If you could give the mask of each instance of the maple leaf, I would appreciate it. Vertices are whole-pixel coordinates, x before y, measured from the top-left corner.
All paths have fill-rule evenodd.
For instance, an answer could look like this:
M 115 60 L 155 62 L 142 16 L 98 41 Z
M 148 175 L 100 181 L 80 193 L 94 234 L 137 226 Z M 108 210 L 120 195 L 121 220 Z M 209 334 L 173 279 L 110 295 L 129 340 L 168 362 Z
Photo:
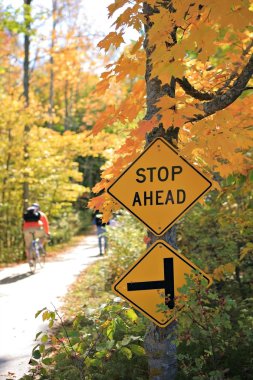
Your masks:
M 116 32 L 110 32 L 104 39 L 99 42 L 97 46 L 106 51 L 108 51 L 111 45 L 115 46 L 117 49 L 122 43 L 126 43 L 125 42 L 123 38 L 123 32 L 118 33 Z
M 141 27 L 141 24 L 139 19 L 141 15 L 138 13 L 139 7 L 139 3 L 137 2 L 133 7 L 129 7 L 124 10 L 113 24 L 117 30 L 119 27 L 132 26 L 135 27 L 138 31 Z
M 105 93 L 105 91 L 109 88 L 110 84 L 108 79 L 103 79 L 105 80 L 102 80 L 97 84 L 96 89 L 96 93 L 97 95 L 101 95 Z
M 134 45 L 130 51 L 130 54 L 135 55 L 137 51 L 141 48 L 142 44 L 143 44 L 144 38 L 142 35 Z
M 235 263 L 228 263 L 224 265 L 222 265 L 220 266 L 213 271 L 213 278 L 214 278 L 218 281 L 224 280 L 225 276 L 231 274 L 233 274 L 235 271 Z
M 163 96 L 163 97 L 159 99 L 156 103 L 157 107 L 161 109 L 162 111 L 167 109 L 170 108 L 174 107 L 176 105 L 177 101 L 175 98 L 172 98 L 168 96 Z
M 108 14 L 110 18 L 114 13 L 116 11 L 126 4 L 126 0 L 115 0 L 115 2 L 111 4 L 107 7 L 108 11 Z
M 104 203 L 105 201 L 105 194 L 98 196 L 93 198 L 89 200 L 88 205 L 89 208 L 95 210 L 100 210 L 100 209 Z
M 143 59 L 143 53 L 139 53 L 141 54 L 138 56 L 132 56 L 122 55 L 118 62 L 118 63 L 115 68 L 115 73 L 117 80 L 118 81 L 122 80 L 126 77 L 135 78 L 139 76 L 139 75 L 143 75 L 145 71 L 145 62 Z
M 140 141 L 143 141 L 144 137 L 145 137 L 146 133 L 150 132 L 157 124 L 156 118 L 153 118 L 149 120 L 142 120 L 138 122 L 138 128 L 135 129 L 131 134 L 132 136 L 136 138 Z
M 104 112 L 98 118 L 93 128 L 93 134 L 95 135 L 99 133 L 104 127 L 111 123 L 114 117 L 115 112 L 116 109 L 114 105 L 110 105 L 112 106 L 108 106 Z

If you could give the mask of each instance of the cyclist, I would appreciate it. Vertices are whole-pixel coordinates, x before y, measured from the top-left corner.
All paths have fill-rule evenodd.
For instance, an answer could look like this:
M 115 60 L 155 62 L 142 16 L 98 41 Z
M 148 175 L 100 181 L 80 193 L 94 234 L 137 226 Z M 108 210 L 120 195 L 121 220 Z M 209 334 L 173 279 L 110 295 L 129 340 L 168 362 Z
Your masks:
M 48 220 L 46 214 L 41 211 L 38 203 L 33 203 L 26 211 L 24 214 L 23 230 L 25 245 L 26 256 L 28 261 L 30 260 L 30 249 L 32 242 L 33 238 L 39 238 L 41 246 L 44 248 L 46 241 L 50 236 Z

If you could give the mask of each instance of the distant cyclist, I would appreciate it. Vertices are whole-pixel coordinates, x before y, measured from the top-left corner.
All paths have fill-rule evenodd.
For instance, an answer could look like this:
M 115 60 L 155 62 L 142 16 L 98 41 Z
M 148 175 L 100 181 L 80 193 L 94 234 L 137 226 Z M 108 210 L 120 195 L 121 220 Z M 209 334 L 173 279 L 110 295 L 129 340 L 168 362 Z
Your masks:
M 30 260 L 30 249 L 32 242 L 33 238 L 39 238 L 41 246 L 44 248 L 46 241 L 50 236 L 49 225 L 47 217 L 40 209 L 39 203 L 34 203 L 29 207 L 28 207 L 23 216 L 24 221 L 23 224 L 23 230 L 25 245 L 26 256 L 28 261 Z
M 106 253 L 108 246 L 108 239 L 106 233 L 106 225 L 110 225 L 110 221 L 106 223 L 105 224 L 102 220 L 103 215 L 97 210 L 94 215 L 93 218 L 93 224 L 95 224 L 97 228 L 97 232 L 99 247 L 99 253 L 101 256 Z

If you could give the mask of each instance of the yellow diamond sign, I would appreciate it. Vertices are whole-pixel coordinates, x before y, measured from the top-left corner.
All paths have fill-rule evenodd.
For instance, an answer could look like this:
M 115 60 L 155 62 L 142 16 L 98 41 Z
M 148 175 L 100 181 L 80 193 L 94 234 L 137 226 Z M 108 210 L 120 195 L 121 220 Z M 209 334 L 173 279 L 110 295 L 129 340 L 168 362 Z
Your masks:
M 156 235 L 161 235 L 163 234 L 210 189 L 212 185 L 210 181 L 192 165 L 188 162 L 165 140 L 161 138 L 156 138 L 144 151 L 114 182 L 108 189 L 108 193 L 140 220 Z
M 177 299 L 180 295 L 179 289 L 186 283 L 186 279 L 185 275 L 192 275 L 190 274 L 201 275 L 207 280 L 207 285 L 210 286 L 212 282 L 211 278 L 207 275 L 189 260 L 174 249 L 163 240 L 159 240 L 150 247 L 148 251 L 137 260 L 113 285 L 113 291 L 126 300 L 135 308 L 141 312 L 160 327 L 165 327 L 172 322 L 175 318 L 174 308 L 177 307 L 177 312 L 182 310 L 184 306 L 181 301 L 180 305 L 177 305 Z M 159 309 L 159 305 L 162 305 L 163 307 Z

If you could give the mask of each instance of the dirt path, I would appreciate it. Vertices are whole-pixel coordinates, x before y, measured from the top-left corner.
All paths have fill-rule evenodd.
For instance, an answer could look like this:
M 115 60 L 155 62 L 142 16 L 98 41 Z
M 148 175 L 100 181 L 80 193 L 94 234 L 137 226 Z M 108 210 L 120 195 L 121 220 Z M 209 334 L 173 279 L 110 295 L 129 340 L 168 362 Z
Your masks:
M 29 273 L 27 264 L 23 264 L 10 268 L 0 269 L 0 380 L 15 379 L 19 379 L 28 369 L 28 363 L 34 343 L 34 339 L 37 332 L 45 328 L 47 324 L 42 324 L 41 318 L 35 319 L 34 314 L 45 306 L 52 310 L 54 305 L 58 309 L 61 304 L 61 298 L 66 294 L 68 286 L 74 282 L 79 273 L 85 269 L 90 264 L 99 258 L 97 244 L 97 237 L 94 235 L 84 237 L 84 240 L 77 246 L 68 250 L 63 254 L 58 255 L 55 259 L 46 262 L 45 267 L 33 275 Z

